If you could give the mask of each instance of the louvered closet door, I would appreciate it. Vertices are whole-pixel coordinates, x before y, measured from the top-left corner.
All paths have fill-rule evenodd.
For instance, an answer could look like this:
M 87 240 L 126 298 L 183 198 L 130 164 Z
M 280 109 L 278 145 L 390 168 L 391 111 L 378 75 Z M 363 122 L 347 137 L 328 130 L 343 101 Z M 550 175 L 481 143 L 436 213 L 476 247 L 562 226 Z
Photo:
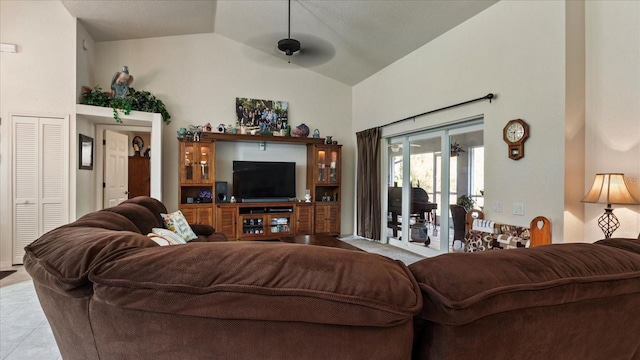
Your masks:
M 68 197 L 66 187 L 66 173 L 68 173 L 68 156 L 65 148 L 68 144 L 64 119 L 56 118 L 45 118 L 13 116 L 13 166 L 14 170 L 13 187 L 14 200 L 13 225 L 13 264 L 21 264 L 24 253 L 24 247 L 46 232 L 68 222 Z

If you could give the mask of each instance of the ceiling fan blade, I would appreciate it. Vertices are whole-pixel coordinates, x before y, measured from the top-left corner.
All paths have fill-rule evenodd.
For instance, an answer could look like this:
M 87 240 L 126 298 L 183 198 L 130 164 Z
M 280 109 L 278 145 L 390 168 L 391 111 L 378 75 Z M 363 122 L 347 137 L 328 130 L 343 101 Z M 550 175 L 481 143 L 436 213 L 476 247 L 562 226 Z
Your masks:
M 308 34 L 300 33 L 298 34 L 294 34 L 295 38 L 301 43 L 301 48 L 299 52 L 291 56 L 291 62 L 302 67 L 309 68 L 318 66 L 326 63 L 335 57 L 335 47 L 327 41 L 314 35 Z
M 251 49 L 244 49 L 245 56 L 254 61 L 270 67 L 285 68 L 290 67 L 289 62 L 304 68 L 310 68 L 318 66 L 328 62 L 335 56 L 335 48 L 327 41 L 314 35 L 299 33 L 292 34 L 292 38 L 298 40 L 301 44 L 301 49 L 289 57 L 277 48 L 277 42 L 283 39 L 284 33 L 266 33 L 252 37 L 245 42 Z M 257 54 L 252 49 L 258 50 L 262 53 Z

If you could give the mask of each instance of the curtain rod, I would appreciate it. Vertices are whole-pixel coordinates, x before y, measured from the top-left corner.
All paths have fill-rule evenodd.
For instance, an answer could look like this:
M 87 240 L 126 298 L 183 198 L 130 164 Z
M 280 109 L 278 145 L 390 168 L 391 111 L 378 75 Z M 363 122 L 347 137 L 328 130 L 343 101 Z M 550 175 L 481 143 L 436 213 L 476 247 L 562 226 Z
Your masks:
M 415 118 L 433 113 L 452 108 L 471 103 L 483 100 L 488 100 L 490 101 L 496 97 L 492 92 L 484 96 L 474 99 L 456 104 L 429 111 L 399 120 L 380 126 L 385 127 L 409 120 L 415 120 Z

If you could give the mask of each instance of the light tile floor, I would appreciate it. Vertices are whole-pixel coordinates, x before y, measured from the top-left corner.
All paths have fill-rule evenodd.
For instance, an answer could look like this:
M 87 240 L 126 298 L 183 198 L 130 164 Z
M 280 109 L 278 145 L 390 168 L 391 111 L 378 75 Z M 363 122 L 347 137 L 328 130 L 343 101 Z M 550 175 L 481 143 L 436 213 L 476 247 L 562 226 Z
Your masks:
M 54 336 L 46 319 L 36 295 L 32 281 L 24 281 L 0 287 L 0 359 L 5 360 L 57 360 L 62 358 L 55 342 Z M 8 277 L 19 275 L 13 274 Z
M 17 272 L 8 276 L 0 281 L 0 360 L 62 360 L 52 332 L 43 312 L 34 289 L 32 281 L 22 266 L 14 266 Z M 342 240 L 366 251 L 383 255 L 402 261 L 408 265 L 423 258 L 422 256 L 388 245 L 365 240 L 357 237 L 349 237 Z

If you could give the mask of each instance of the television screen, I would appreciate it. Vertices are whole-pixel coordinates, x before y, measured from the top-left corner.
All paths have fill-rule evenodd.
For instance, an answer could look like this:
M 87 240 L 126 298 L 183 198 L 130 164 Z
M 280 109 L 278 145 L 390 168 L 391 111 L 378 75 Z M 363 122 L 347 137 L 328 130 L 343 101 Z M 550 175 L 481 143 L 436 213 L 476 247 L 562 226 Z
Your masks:
M 262 201 L 279 200 L 283 201 L 296 197 L 296 162 L 268 162 L 246 161 L 233 161 L 233 195 L 240 201 Z

